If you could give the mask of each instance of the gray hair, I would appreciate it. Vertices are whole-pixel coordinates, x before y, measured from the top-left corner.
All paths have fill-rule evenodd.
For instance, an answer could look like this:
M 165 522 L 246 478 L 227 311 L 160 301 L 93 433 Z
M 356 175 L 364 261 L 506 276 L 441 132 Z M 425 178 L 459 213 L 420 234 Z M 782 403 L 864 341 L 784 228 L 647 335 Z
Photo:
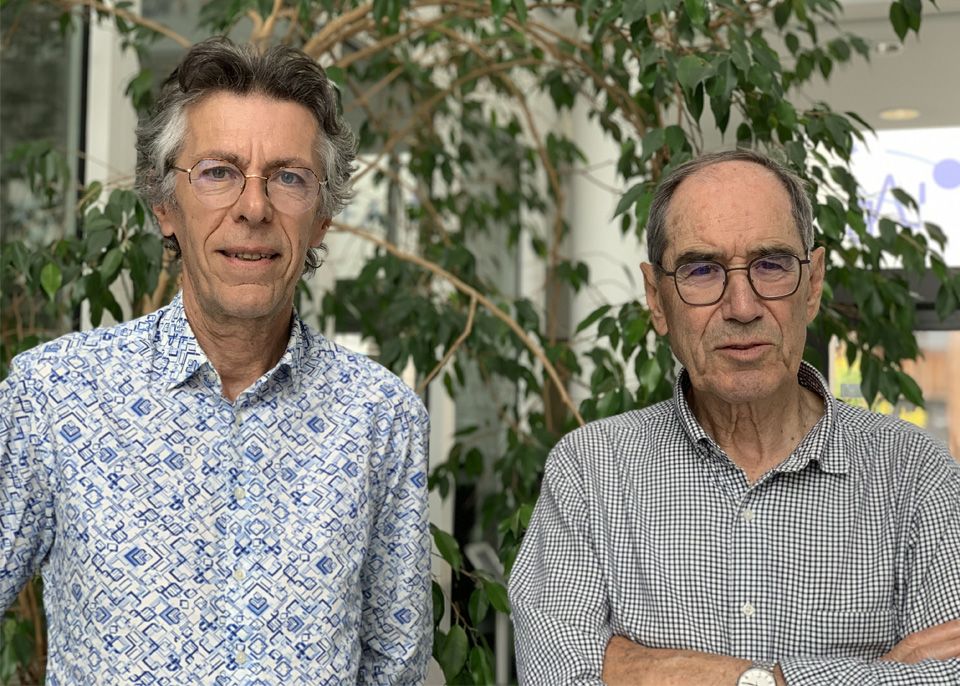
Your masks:
M 225 37 L 213 37 L 193 46 L 163 84 L 155 109 L 137 128 L 137 190 L 148 206 L 176 204 L 174 194 L 176 178 L 171 166 L 182 149 L 187 129 L 186 108 L 210 95 L 225 92 L 239 95 L 258 94 L 279 100 L 295 102 L 307 108 L 317 121 L 319 131 L 315 152 L 325 166 L 326 182 L 322 187 L 317 210 L 317 217 L 331 218 L 343 209 L 352 196 L 350 177 L 355 169 L 356 139 L 339 112 L 339 94 L 320 66 L 304 52 L 287 46 L 275 46 L 262 53 L 249 46 L 236 45 Z M 304 273 L 309 274 L 322 264 L 322 255 L 312 248 L 305 259 Z M 178 259 L 181 253 L 176 236 L 163 239 Z M 326 247 L 321 244 L 319 252 L 326 254 Z
M 651 205 L 646 229 L 648 261 L 660 267 L 667 245 L 667 216 L 670 202 L 676 190 L 683 181 L 706 168 L 720 163 L 738 161 L 754 163 L 767 169 L 775 175 L 789 195 L 793 219 L 805 251 L 809 252 L 812 248 L 814 235 L 812 207 L 806 192 L 803 180 L 781 163 L 760 152 L 743 148 L 704 154 L 679 166 L 663 178 L 656 191 Z

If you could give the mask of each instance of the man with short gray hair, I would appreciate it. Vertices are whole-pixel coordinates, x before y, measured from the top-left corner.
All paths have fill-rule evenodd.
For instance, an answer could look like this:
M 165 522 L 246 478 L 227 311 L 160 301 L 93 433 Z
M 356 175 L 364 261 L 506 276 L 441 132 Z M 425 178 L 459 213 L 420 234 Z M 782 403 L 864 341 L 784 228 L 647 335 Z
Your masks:
M 648 305 L 657 334 L 667 337 L 681 366 L 672 400 L 589 424 L 562 439 L 548 458 L 540 497 L 511 575 L 510 588 L 520 684 L 669 686 L 960 685 L 960 466 L 940 443 L 908 423 L 837 402 L 820 373 L 802 360 L 807 326 L 818 313 L 826 266 L 823 248 L 814 247 L 811 207 L 799 179 L 769 157 L 745 149 L 703 156 L 679 167 L 662 182 L 652 202 L 648 227 L 648 262 L 642 265 Z
M 118 326 L 66 336 L 15 357 L 11 375 L 0 384 L 0 609 L 5 609 L 37 570 L 42 574 L 49 633 L 48 685 L 165 684 L 419 684 L 425 680 L 432 638 L 427 510 L 427 414 L 418 397 L 388 370 L 327 340 L 301 320 L 292 307 L 298 280 L 318 266 L 330 220 L 347 203 L 356 143 L 339 115 L 336 92 L 317 63 L 301 51 L 279 46 L 262 53 L 213 38 L 193 47 L 163 86 L 156 112 L 138 129 L 138 189 L 153 210 L 166 243 L 182 261 L 182 291 L 160 311 Z

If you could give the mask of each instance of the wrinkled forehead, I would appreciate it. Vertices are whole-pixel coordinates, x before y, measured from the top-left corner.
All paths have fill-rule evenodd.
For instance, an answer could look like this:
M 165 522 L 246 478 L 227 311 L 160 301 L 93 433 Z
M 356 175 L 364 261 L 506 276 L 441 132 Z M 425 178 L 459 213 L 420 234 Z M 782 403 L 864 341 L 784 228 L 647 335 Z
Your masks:
M 185 107 L 186 114 L 184 144 L 191 155 L 222 158 L 243 166 L 255 160 L 312 166 L 318 162 L 319 126 L 312 112 L 305 106 L 294 101 L 277 99 L 260 93 L 238 94 L 218 90 Z
M 799 229 L 795 223 L 789 194 L 783 184 L 772 171 L 752 162 L 733 161 L 719 163 L 697 171 L 678 185 L 667 208 L 665 262 L 680 254 L 696 252 L 721 258 L 745 257 L 778 248 L 802 253 L 803 247 Z

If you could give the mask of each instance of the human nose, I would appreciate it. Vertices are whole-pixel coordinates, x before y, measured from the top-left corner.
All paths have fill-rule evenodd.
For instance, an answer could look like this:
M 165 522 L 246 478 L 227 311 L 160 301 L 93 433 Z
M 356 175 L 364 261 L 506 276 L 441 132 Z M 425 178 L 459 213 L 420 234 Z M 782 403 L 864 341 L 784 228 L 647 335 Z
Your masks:
M 267 177 L 253 174 L 244 174 L 244 184 L 239 197 L 233 206 L 234 219 L 253 224 L 270 221 L 272 218 L 273 208 L 267 193 Z
M 748 267 L 727 268 L 725 290 L 721 302 L 722 307 L 721 311 L 725 319 L 729 319 L 746 323 L 758 318 L 762 313 L 761 299 L 757 294 L 749 280 Z

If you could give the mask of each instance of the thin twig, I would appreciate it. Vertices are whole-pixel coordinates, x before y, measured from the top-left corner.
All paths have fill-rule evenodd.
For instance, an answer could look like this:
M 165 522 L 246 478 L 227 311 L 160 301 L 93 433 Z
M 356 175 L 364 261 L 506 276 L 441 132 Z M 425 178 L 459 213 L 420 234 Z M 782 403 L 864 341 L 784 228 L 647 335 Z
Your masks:
M 366 175 L 410 133 L 417 126 L 420 119 L 426 116 L 436 105 L 447 97 L 463 84 L 497 72 L 508 71 L 518 66 L 542 63 L 540 59 L 527 57 L 497 64 L 487 65 L 483 68 L 474 70 L 451 83 L 448 87 L 436 93 L 419 107 L 411 119 L 411 123 L 394 133 L 386 142 L 371 166 L 361 172 L 355 177 L 355 181 Z
M 352 23 L 360 20 L 372 11 L 372 3 L 367 3 L 341 15 L 326 24 L 323 29 L 313 35 L 303 48 L 304 52 L 315 58 L 331 49 L 325 43 L 335 44 L 342 41 L 345 28 Z
M 461 292 L 476 299 L 491 314 L 506 324 L 543 366 L 545 372 L 554 384 L 562 401 L 581 426 L 585 423 L 563 384 L 557 371 L 542 349 L 523 329 L 516 320 L 502 310 L 492 301 L 477 290 L 435 263 L 402 250 L 390 242 L 360 228 L 335 221 L 332 225 L 334 229 L 355 235 L 379 246 L 400 259 L 417 265 L 444 279 Z
M 471 295 L 470 306 L 468 313 L 467 321 L 463 330 L 438 363 L 418 386 L 416 390 L 418 394 L 422 394 L 429 384 L 453 356 L 457 350 L 469 336 L 472 330 L 475 315 L 477 306 L 477 299 L 475 295 Z
M 67 9 L 80 6 L 85 6 L 101 12 L 113 15 L 167 37 L 185 48 L 190 48 L 193 43 L 180 34 L 160 23 L 146 18 L 122 8 L 113 7 L 96 0 L 57 0 L 58 4 Z

